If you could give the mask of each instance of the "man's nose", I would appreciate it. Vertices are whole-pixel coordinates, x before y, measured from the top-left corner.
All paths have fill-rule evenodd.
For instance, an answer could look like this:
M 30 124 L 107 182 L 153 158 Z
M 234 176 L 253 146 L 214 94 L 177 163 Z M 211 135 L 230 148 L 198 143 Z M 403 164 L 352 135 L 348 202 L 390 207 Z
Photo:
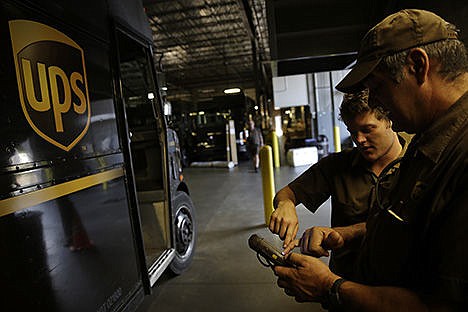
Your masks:
M 359 132 L 355 135 L 355 140 L 357 144 L 363 144 L 366 140 L 366 139 L 365 135 Z

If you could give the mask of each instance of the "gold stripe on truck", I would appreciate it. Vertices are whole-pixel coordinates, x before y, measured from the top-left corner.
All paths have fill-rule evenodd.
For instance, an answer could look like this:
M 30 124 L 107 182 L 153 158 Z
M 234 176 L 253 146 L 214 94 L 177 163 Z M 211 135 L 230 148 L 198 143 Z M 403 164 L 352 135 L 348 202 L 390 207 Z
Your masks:
M 123 176 L 123 167 L 110 170 L 70 181 L 25 194 L 6 199 L 0 201 L 0 217 L 13 213 L 17 211 L 43 203 L 47 201 L 51 200 L 106 182 L 119 177 Z

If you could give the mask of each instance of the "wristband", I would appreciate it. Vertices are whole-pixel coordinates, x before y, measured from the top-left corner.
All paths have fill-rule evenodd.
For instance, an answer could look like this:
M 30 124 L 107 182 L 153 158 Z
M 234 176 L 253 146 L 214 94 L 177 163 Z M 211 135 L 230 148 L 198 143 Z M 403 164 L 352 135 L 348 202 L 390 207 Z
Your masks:
M 342 284 L 347 281 L 347 280 L 343 278 L 340 278 L 335 281 L 330 289 L 328 294 L 329 308 L 335 311 L 340 311 L 342 306 L 342 302 L 339 294 L 339 290 Z

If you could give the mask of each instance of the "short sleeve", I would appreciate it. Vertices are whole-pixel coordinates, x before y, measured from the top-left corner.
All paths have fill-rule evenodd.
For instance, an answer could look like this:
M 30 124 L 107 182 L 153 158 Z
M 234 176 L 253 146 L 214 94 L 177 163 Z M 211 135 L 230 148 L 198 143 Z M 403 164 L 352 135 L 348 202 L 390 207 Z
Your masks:
M 288 185 L 294 193 L 298 204 L 301 203 L 310 211 L 315 212 L 321 204 L 327 200 L 332 193 L 332 187 L 329 179 L 332 173 L 329 169 L 330 166 L 328 156 L 312 166 Z

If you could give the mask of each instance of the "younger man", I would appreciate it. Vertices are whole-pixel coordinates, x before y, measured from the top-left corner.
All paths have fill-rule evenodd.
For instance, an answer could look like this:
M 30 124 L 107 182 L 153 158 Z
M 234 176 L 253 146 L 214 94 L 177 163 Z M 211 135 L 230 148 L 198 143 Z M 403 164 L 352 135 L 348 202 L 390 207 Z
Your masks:
M 374 190 L 378 179 L 388 185 L 394 177 L 396 172 L 395 168 L 381 172 L 387 165 L 402 155 L 405 141 L 392 130 L 392 123 L 388 118 L 385 111 L 380 108 L 371 108 L 368 104 L 368 90 L 354 94 L 345 94 L 340 110 L 340 116 L 345 123 L 357 147 L 330 155 L 321 160 L 277 193 L 274 200 L 275 209 L 270 220 L 270 230 L 284 240 L 285 252 L 289 251 L 295 243 L 287 247 L 297 234 L 298 228 L 298 220 L 295 206 L 301 203 L 314 213 L 331 195 L 332 202 L 331 221 L 332 227 L 342 227 L 358 223 L 365 222 L 368 216 L 368 210 L 375 198 Z M 333 251 L 330 261 L 330 268 L 336 273 L 347 277 L 351 276 L 357 252 L 350 249 Z M 302 252 L 308 254 L 307 242 L 303 241 Z

